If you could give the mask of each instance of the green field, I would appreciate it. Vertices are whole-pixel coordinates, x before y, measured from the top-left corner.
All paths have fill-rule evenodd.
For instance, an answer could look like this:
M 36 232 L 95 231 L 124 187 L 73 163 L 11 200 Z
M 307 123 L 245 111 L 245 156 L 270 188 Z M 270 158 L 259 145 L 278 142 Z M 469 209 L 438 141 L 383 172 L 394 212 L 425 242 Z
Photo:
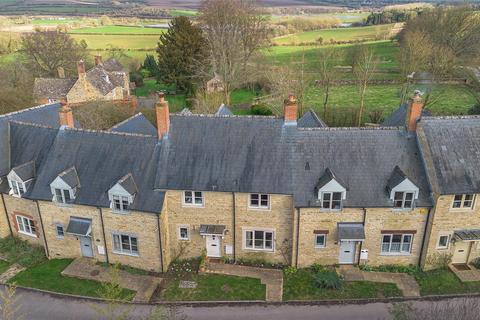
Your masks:
M 36 19 L 32 19 L 31 23 L 34 25 L 53 25 L 68 24 L 72 23 L 81 22 L 81 19 L 54 19 L 38 18 L 34 18 Z
M 159 35 L 116 35 L 86 34 L 73 34 L 72 37 L 78 41 L 85 40 L 88 46 L 88 49 L 97 50 L 102 49 L 108 49 L 112 47 L 117 48 L 133 50 L 146 49 L 154 50 L 156 47 L 159 39 Z
M 382 25 L 362 27 L 340 28 L 302 32 L 294 34 L 278 37 L 273 40 L 274 43 L 280 45 L 308 43 L 314 43 L 320 38 L 322 38 L 324 43 L 335 41 L 358 41 L 377 40 L 386 39 L 394 24 L 385 24 L 387 25 Z
M 335 18 L 339 19 L 343 23 L 349 23 L 360 22 L 364 19 L 366 19 L 370 12 L 339 12 L 337 13 L 330 13 L 310 14 L 303 16 L 307 18 L 311 18 L 326 19 Z M 271 21 L 274 22 L 299 17 L 295 15 L 274 15 L 271 17 Z
M 69 33 L 74 34 L 80 33 L 85 34 L 85 33 L 89 34 L 122 35 L 136 35 L 140 34 L 145 35 L 145 34 L 152 35 L 158 35 L 164 33 L 166 29 L 154 28 L 148 28 L 140 26 L 116 26 L 113 25 L 109 26 L 92 27 L 84 28 L 80 28 L 69 31 Z

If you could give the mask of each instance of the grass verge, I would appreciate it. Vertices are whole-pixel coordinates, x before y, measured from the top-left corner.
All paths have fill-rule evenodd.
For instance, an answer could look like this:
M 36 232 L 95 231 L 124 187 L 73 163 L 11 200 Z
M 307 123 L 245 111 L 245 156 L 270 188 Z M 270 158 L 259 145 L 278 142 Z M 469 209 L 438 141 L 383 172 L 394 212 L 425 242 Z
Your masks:
M 12 264 L 8 262 L 3 260 L 0 260 L 0 274 L 4 273 L 9 267 Z
M 95 297 L 99 297 L 99 292 L 102 286 L 100 282 L 69 277 L 62 276 L 61 273 L 74 259 L 53 259 L 29 268 L 21 272 L 11 279 L 10 278 L 9 283 L 14 283 L 18 285 L 61 293 Z M 133 299 L 135 292 L 127 289 L 123 289 L 122 298 L 129 301 Z
M 331 289 L 325 289 L 317 288 L 314 283 L 314 273 L 309 269 L 299 269 L 295 274 L 284 275 L 283 300 L 313 300 L 336 299 L 348 299 L 371 298 L 385 298 L 402 296 L 401 292 L 395 284 L 385 283 L 378 283 L 362 281 L 363 282 L 345 282 L 342 288 L 337 290 Z
M 449 270 L 445 269 L 438 269 L 429 271 L 415 273 L 415 277 L 421 289 L 421 295 L 435 295 L 450 294 L 473 293 L 480 293 L 480 281 L 476 282 L 461 282 L 455 274 Z
M 217 300 L 221 301 L 248 300 L 265 300 L 265 285 L 261 284 L 259 279 L 212 274 L 202 275 L 195 274 L 188 280 L 197 282 L 197 288 L 179 288 L 180 279 L 174 279 L 167 281 L 167 285 L 161 293 L 162 300 L 173 301 L 213 301 Z

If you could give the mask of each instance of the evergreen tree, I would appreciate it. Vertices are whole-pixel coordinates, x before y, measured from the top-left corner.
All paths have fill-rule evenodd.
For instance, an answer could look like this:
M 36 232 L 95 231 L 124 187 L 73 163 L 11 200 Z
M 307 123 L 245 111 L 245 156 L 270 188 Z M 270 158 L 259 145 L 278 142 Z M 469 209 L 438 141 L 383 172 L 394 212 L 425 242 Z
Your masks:
M 181 16 L 173 19 L 167 32 L 161 35 L 157 48 L 158 58 L 158 80 L 171 85 L 175 85 L 177 89 L 185 90 L 190 94 L 193 90 L 193 86 L 195 81 L 201 74 L 199 70 L 207 65 L 207 44 L 203 36 L 202 31 L 198 26 L 193 25 L 187 17 Z
M 152 76 L 158 77 L 158 65 L 156 61 L 154 56 L 152 55 L 147 54 L 144 61 L 143 66 L 150 74 Z

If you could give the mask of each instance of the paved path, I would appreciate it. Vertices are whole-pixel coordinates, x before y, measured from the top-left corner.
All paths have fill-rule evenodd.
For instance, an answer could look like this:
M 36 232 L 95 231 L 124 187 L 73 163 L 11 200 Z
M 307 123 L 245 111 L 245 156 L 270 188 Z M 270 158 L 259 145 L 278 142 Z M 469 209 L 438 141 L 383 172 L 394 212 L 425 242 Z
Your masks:
M 120 282 L 120 286 L 124 288 L 136 291 L 136 294 L 133 300 L 135 302 L 149 302 L 158 285 L 162 282 L 162 278 L 142 275 L 135 275 L 122 270 L 118 270 L 118 277 Z M 110 269 L 97 264 L 94 260 L 86 258 L 77 258 L 66 268 L 62 271 L 62 275 L 104 282 L 112 282 L 112 274 Z
M 339 266 L 338 272 L 343 275 L 345 281 L 366 281 L 386 283 L 395 283 L 402 292 L 404 297 L 416 297 L 420 296 L 420 288 L 414 277 L 408 274 L 404 273 L 376 272 L 362 271 L 356 267 L 352 266 Z
M 464 266 L 468 268 L 469 269 L 458 268 L 454 265 L 450 263 L 449 268 L 462 282 L 467 282 L 480 281 L 480 270 L 477 269 L 473 266 Z M 463 264 L 462 267 L 464 267 Z
M 261 283 L 266 285 L 266 301 L 282 301 L 283 293 L 283 273 L 281 270 L 260 268 L 230 264 L 214 263 L 206 263 L 206 273 L 215 273 L 222 274 L 245 277 L 257 278 L 261 280 Z
M 12 278 L 17 274 L 26 269 L 23 267 L 16 263 L 14 263 L 4 272 L 0 275 L 0 284 L 5 284 Z

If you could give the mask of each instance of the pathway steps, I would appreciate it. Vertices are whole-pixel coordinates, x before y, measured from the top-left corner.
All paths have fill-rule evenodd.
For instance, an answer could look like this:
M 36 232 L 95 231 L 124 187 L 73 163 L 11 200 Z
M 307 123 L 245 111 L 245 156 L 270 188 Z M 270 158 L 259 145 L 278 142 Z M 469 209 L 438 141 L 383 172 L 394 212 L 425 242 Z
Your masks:
M 12 278 L 17 274 L 25 270 L 26 268 L 16 263 L 14 263 L 3 273 L 0 276 L 0 284 L 5 284 Z

